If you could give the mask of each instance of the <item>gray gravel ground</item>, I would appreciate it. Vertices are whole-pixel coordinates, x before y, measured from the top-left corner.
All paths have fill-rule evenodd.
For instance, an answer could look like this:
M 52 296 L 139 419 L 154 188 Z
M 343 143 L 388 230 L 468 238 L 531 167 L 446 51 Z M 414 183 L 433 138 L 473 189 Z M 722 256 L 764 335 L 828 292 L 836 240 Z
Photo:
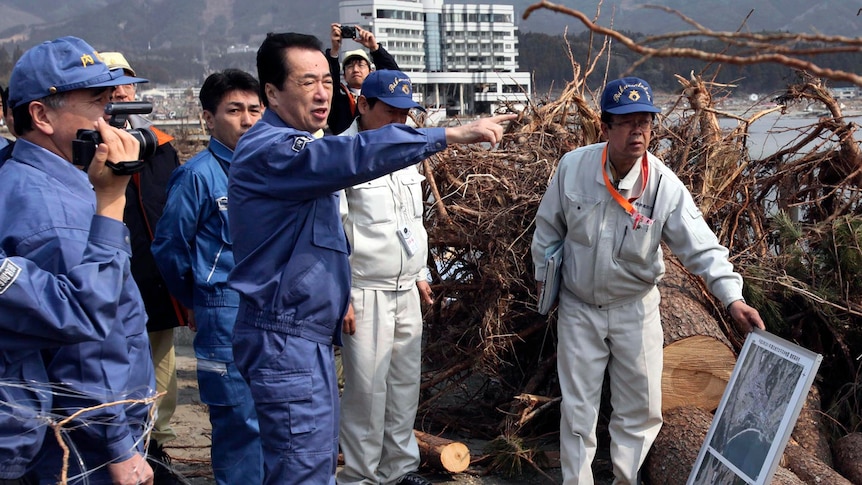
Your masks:
M 214 485 L 209 459 L 209 445 L 211 441 L 210 428 L 206 407 L 200 401 L 197 389 L 194 354 L 191 345 L 191 334 L 186 328 L 180 328 L 176 340 L 179 397 L 177 410 L 172 420 L 172 425 L 179 438 L 166 444 L 166 450 L 173 458 L 173 465 L 193 485 Z M 497 475 L 484 475 L 484 470 L 479 467 L 468 469 L 468 472 L 453 475 L 438 473 L 422 469 L 420 473 L 435 484 L 458 485 L 542 485 L 562 482 L 559 466 L 543 470 L 551 479 L 531 470 L 519 477 L 509 478 Z M 609 475 L 607 461 L 600 453 L 596 461 L 596 485 L 609 485 L 613 482 Z M 465 441 L 474 457 L 480 455 L 485 445 L 483 441 Z M 558 450 L 548 450 L 553 454 L 558 454 Z

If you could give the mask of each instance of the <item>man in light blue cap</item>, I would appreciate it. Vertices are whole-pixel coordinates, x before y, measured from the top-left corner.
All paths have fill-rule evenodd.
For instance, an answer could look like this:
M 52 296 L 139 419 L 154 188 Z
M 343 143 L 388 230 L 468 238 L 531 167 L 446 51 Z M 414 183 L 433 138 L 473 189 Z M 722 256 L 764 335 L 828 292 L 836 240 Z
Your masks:
M 662 425 L 661 406 L 661 379 L 663 359 L 663 334 L 659 311 L 660 294 L 656 286 L 665 273 L 661 245 L 664 241 L 689 271 L 704 278 L 709 290 L 721 301 L 742 332 L 765 327 L 757 311 L 742 300 L 743 281 L 728 259 L 728 250 L 721 246 L 682 181 L 648 150 L 655 116 L 661 110 L 654 105 L 652 90 L 646 81 L 632 76 L 608 82 L 601 99 L 601 131 L 607 142 L 581 147 L 563 156 L 538 209 L 532 249 L 536 280 L 542 282 L 546 272 L 545 253 L 562 243 L 564 251 L 558 313 L 558 369 L 561 391 L 561 465 L 564 485 L 593 484 L 591 464 L 596 452 L 596 428 L 605 371 L 609 377 L 612 410 L 609 427 L 615 484 L 638 484 L 641 466 Z
M 86 174 L 73 164 L 73 143 L 79 130 L 105 129 L 103 113 L 114 86 L 146 81 L 124 75 L 122 70 L 110 71 L 90 45 L 76 37 L 63 37 L 29 49 L 17 62 L 11 74 L 9 100 L 18 137 L 10 158 L 0 169 L 4 189 L 0 194 L 0 248 L 9 256 L 23 256 L 53 274 L 64 274 L 81 261 L 88 240 L 96 199 Z M 69 344 L 44 351 L 43 356 L 49 382 L 45 382 L 40 396 L 53 395 L 54 420 L 60 420 L 80 410 L 124 400 L 140 400 L 152 397 L 155 385 L 145 325 L 146 316 L 139 292 L 132 278 L 127 278 L 120 293 L 118 309 L 104 341 Z M 142 441 L 150 406 L 139 403 L 114 405 L 87 412 L 70 424 L 64 436 L 73 451 L 68 461 L 68 483 L 113 484 L 152 483 L 152 470 L 143 458 Z M 52 436 L 44 440 L 31 472 L 40 483 L 55 483 L 63 476 L 63 451 Z M 125 139 L 133 140 L 126 132 L 114 131 Z M 108 158 L 113 162 L 136 161 Z

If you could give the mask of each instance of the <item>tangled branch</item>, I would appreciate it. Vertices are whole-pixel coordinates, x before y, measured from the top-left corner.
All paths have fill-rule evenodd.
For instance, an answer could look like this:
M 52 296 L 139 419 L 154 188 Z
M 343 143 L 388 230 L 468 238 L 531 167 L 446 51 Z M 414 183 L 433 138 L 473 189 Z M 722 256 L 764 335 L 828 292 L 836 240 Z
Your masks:
M 631 51 L 646 57 L 683 57 L 724 64 L 745 65 L 768 63 L 776 63 L 820 77 L 837 81 L 846 81 L 862 87 L 862 76 L 849 72 L 822 67 L 794 56 L 799 55 L 807 55 L 858 51 L 862 39 L 836 36 L 825 36 L 794 34 L 792 39 L 826 43 L 833 46 L 808 51 L 798 52 L 775 46 L 772 41 L 786 41 L 789 37 L 781 35 L 758 37 L 747 33 L 748 40 L 760 42 L 755 47 L 763 53 L 748 55 L 734 55 L 708 52 L 694 48 L 672 47 L 655 48 L 644 45 L 614 30 L 598 25 L 582 12 L 544 0 L 528 7 L 522 16 L 526 20 L 533 11 L 545 9 L 575 17 L 593 32 L 603 35 L 618 41 Z M 737 42 L 734 38 L 744 34 L 724 32 L 715 32 L 698 25 L 697 32 L 686 32 L 675 35 L 681 37 L 694 35 L 714 38 L 719 40 Z

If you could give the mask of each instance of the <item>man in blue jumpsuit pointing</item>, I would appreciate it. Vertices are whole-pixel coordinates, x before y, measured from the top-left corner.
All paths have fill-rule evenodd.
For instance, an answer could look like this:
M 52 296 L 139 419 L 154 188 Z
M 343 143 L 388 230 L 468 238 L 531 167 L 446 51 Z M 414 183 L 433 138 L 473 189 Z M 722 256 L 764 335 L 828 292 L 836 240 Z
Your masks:
M 268 34 L 257 53 L 258 76 L 261 86 L 261 98 L 267 109 L 260 121 L 240 138 L 230 167 L 228 208 L 236 264 L 228 283 L 241 294 L 232 347 L 237 366 L 249 383 L 259 419 L 265 466 L 264 484 L 333 484 L 336 466 L 339 413 L 332 344 L 340 342 L 340 326 L 347 309 L 350 287 L 349 250 L 340 218 L 337 191 L 414 164 L 446 148 L 448 143 L 499 142 L 503 131 L 499 123 L 515 118 L 515 114 L 486 118 L 455 128 L 416 129 L 395 124 L 349 137 L 313 138 L 312 134 L 326 125 L 334 83 L 319 39 L 305 34 Z

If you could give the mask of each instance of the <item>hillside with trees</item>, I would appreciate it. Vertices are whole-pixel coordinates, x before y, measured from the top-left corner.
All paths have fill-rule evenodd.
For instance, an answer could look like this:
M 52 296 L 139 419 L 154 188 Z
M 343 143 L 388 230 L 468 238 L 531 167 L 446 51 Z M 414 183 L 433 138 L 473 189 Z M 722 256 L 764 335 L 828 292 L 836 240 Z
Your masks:
M 520 54 L 520 68 L 535 74 L 535 89 L 539 95 L 553 88 L 559 91 L 572 79 L 571 65 L 566 61 L 568 51 L 578 63 L 586 61 L 595 47 L 591 48 L 592 37 L 588 31 L 584 33 L 553 36 L 539 33 L 521 33 L 519 38 Z M 613 78 L 630 69 L 633 64 L 637 66 L 634 72 L 639 76 L 649 80 L 656 91 L 673 92 L 679 88 L 674 73 L 701 72 L 710 66 L 710 62 L 684 57 L 644 58 L 617 43 L 609 47 L 610 58 L 607 62 L 607 73 Z M 737 94 L 764 93 L 775 93 L 794 80 L 796 75 L 792 69 L 778 63 L 760 63 L 744 66 L 725 64 L 716 69 L 715 82 L 736 85 Z M 669 39 L 632 32 L 622 32 L 636 42 L 656 47 L 669 46 L 709 52 L 722 52 L 728 55 L 742 56 L 756 54 L 757 50 L 749 46 L 728 46 L 720 40 L 699 38 L 687 39 Z M 800 55 L 801 59 L 811 61 L 815 59 L 818 64 L 828 68 L 850 72 L 855 72 L 862 63 L 862 49 L 856 48 L 846 52 L 838 52 L 821 55 Z M 825 46 L 814 42 L 789 41 L 786 49 L 802 52 L 816 52 Z M 845 81 L 834 81 L 833 86 L 846 86 L 851 84 Z
M 36 43 L 65 35 L 81 36 L 99 50 L 120 50 L 154 83 L 173 85 L 197 85 L 210 72 L 227 67 L 235 67 L 254 72 L 254 53 L 266 32 L 295 30 L 316 35 L 327 40 L 330 23 L 338 20 L 338 0 L 324 0 L 311 9 L 306 2 L 267 0 L 244 2 L 233 0 L 187 0 L 180 2 L 161 0 L 84 0 L 62 3 L 50 0 L 3 0 L 0 4 L 4 14 L 0 20 L 0 83 L 6 84 L 11 67 L 23 51 Z M 677 0 L 664 0 L 650 3 L 679 10 L 690 17 L 709 20 L 711 29 L 748 32 L 768 31 L 829 32 L 833 35 L 855 35 L 858 30 L 857 12 L 840 0 L 828 0 L 814 4 L 802 1 L 772 0 L 759 2 L 753 12 L 749 2 L 741 0 L 721 2 L 681 2 Z M 559 91 L 572 76 L 565 59 L 567 48 L 563 36 L 564 28 L 569 27 L 567 39 L 576 60 L 587 59 L 589 32 L 577 21 L 542 10 L 525 19 L 519 18 L 533 0 L 511 0 L 518 18 L 521 70 L 535 73 L 536 88 L 540 93 L 554 87 Z M 600 4 L 599 25 L 610 25 L 639 41 L 649 42 L 650 36 L 658 36 L 686 25 L 682 18 L 657 8 L 647 8 L 625 1 L 576 0 L 567 4 L 594 16 Z M 740 68 L 728 66 L 718 75 L 722 82 L 739 82 L 741 90 L 766 93 L 778 90 L 793 74 L 777 65 L 763 64 Z M 653 82 L 657 90 L 674 90 L 676 85 L 672 73 L 698 71 L 706 64 L 685 59 L 648 59 L 639 66 L 639 74 Z M 862 56 L 857 50 L 819 59 L 822 64 L 838 70 L 861 64 Z M 638 60 L 636 55 L 615 45 L 611 45 L 612 60 L 608 72 L 614 75 Z M 710 50 L 723 48 L 716 40 L 694 38 L 668 39 L 664 41 L 682 47 Z M 728 53 L 740 53 L 745 48 L 731 46 Z

